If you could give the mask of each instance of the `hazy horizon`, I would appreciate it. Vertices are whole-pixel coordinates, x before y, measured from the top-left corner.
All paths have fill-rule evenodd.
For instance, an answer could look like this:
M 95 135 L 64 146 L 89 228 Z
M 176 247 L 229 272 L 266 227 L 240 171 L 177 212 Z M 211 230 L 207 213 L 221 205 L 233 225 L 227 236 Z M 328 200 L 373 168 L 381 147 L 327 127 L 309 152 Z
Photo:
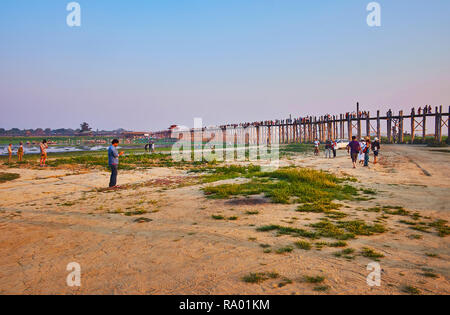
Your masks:
M 68 28 L 66 21 L 68 0 L 43 0 L 39 1 L 3 0 L 0 13 L 0 40 L 3 48 L 0 52 L 0 128 L 74 128 L 86 120 L 94 130 L 109 130 L 121 128 L 139 131 L 162 130 L 173 124 L 192 126 L 194 117 L 202 117 L 204 125 L 264 120 L 311 115 L 336 114 L 354 110 L 358 100 L 363 110 L 403 110 L 428 104 L 447 108 L 450 103 L 450 1 L 442 0 L 428 1 L 416 0 L 378 1 L 382 9 L 382 26 L 373 28 L 366 24 L 368 0 L 302 2 L 297 0 L 273 1 L 269 0 L 225 1 L 192 0 L 152 1 L 78 1 L 81 6 L 81 27 Z

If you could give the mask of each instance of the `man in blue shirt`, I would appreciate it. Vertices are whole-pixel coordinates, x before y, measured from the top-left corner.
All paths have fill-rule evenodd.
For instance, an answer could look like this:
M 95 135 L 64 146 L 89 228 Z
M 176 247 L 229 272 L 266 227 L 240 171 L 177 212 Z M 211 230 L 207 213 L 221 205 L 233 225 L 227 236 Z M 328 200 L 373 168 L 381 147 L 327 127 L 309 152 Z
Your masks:
M 116 188 L 117 186 L 117 177 L 118 171 L 119 157 L 123 155 L 125 153 L 123 152 L 118 153 L 117 147 L 119 143 L 119 139 L 115 139 L 112 141 L 112 145 L 108 148 L 108 163 L 111 170 L 111 174 L 109 186 L 111 188 Z

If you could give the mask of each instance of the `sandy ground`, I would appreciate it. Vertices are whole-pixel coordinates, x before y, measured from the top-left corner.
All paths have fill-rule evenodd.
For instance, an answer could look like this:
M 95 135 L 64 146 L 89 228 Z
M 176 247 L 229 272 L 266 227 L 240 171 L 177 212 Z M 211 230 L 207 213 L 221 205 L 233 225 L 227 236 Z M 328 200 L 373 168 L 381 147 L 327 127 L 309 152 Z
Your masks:
M 298 239 L 288 236 L 276 237 L 274 233 L 257 232 L 256 227 L 268 224 L 301 227 L 316 221 L 320 215 L 295 212 L 296 205 L 275 205 L 260 197 L 219 200 L 206 199 L 201 190 L 201 185 L 178 187 L 191 176 L 180 170 L 163 168 L 140 171 L 124 171 L 119 174 L 119 184 L 153 181 L 139 187 L 115 192 L 96 192 L 96 188 L 104 187 L 108 181 L 109 173 L 98 171 L 75 173 L 65 170 L 53 170 L 7 169 L 3 167 L 0 171 L 21 173 L 21 178 L 0 185 L 0 294 L 401 294 L 405 285 L 416 287 L 424 294 L 450 294 L 449 269 L 450 249 L 448 237 L 438 237 L 436 233 L 420 233 L 399 222 L 399 217 L 391 216 L 388 222 L 388 232 L 373 236 L 362 236 L 348 242 L 350 247 L 359 251 L 366 245 L 386 255 L 380 262 L 382 270 L 381 287 L 369 287 L 365 281 L 369 272 L 366 268 L 371 259 L 360 256 L 353 260 L 338 258 L 332 255 L 340 249 L 325 247 L 321 250 L 306 251 L 298 249 L 286 254 L 264 253 L 259 244 L 270 244 L 274 249 L 291 244 Z M 383 146 L 381 163 L 368 169 L 352 169 L 348 158 L 342 151 L 334 161 L 302 154 L 282 161 L 284 163 L 328 170 L 337 174 L 355 176 L 360 181 L 355 185 L 372 188 L 378 191 L 373 200 L 345 202 L 347 208 L 340 210 L 350 214 L 351 219 L 359 218 L 371 222 L 378 214 L 357 210 L 378 205 L 398 205 L 432 218 L 449 220 L 450 200 L 450 156 L 448 152 L 434 151 L 424 147 L 398 146 Z M 271 279 L 259 284 L 250 284 L 242 281 L 242 277 L 252 272 L 264 272 L 275 271 L 293 282 L 279 287 L 280 279 Z M 70 287 L 66 285 L 67 265 L 70 261 L 81 264 L 81 287 Z M 323 275 L 329 292 L 314 292 L 315 285 L 300 280 L 306 275 Z M 211 218 L 213 214 L 239 217 L 236 221 L 218 221 Z M 136 216 L 126 216 L 123 212 L 144 210 L 149 213 Z M 423 275 L 428 270 L 437 274 L 439 278 L 430 278 Z M 151 222 L 137 223 L 135 218 L 150 218 Z M 248 215 L 246 211 L 259 211 L 259 215 Z M 426 253 L 438 253 L 439 257 L 427 257 Z M 410 238 L 419 233 L 422 239 Z

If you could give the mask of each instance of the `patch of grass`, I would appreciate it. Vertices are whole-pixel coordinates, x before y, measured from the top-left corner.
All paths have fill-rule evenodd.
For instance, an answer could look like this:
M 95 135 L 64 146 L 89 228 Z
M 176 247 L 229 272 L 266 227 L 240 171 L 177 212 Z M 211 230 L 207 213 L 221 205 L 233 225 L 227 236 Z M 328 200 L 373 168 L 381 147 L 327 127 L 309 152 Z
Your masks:
M 439 255 L 435 253 L 425 253 L 426 256 L 432 258 L 439 258 Z
M 286 204 L 294 202 L 299 203 L 330 202 L 333 200 L 352 200 L 358 193 L 357 189 L 348 185 L 341 185 L 343 180 L 331 174 L 321 171 L 303 168 L 285 168 L 272 172 L 256 172 L 249 175 L 250 181 L 246 183 L 238 184 L 230 184 L 204 187 L 204 192 L 209 198 L 222 199 L 226 199 L 235 196 L 246 196 L 263 194 L 275 203 Z
M 430 233 L 429 228 L 430 227 L 424 226 L 411 226 L 410 229 L 426 233 Z
M 408 238 L 413 239 L 422 239 L 423 237 L 422 235 L 418 234 L 411 234 L 413 235 L 409 235 Z
M 14 180 L 20 178 L 20 174 L 14 173 L 8 173 L 0 172 L 0 183 L 5 183 L 5 182 Z
M 249 177 L 254 174 L 260 172 L 261 170 L 260 166 L 250 165 L 246 166 L 232 165 L 227 166 L 219 167 L 204 167 L 190 170 L 191 173 L 207 173 L 200 178 L 203 183 L 209 183 L 224 180 L 237 178 L 242 177 Z
M 342 205 L 328 201 L 315 201 L 317 202 L 307 203 L 303 204 L 297 207 L 297 212 L 302 212 L 321 213 L 326 213 L 332 210 L 340 209 L 338 208 L 342 207 Z
M 283 277 L 281 281 L 278 285 L 279 288 L 283 287 L 289 284 L 292 284 L 292 280 L 288 279 L 290 278 Z
M 330 211 L 324 216 L 331 219 L 342 219 L 348 216 L 346 213 L 338 211 Z
M 342 221 L 338 222 L 338 227 L 343 228 L 345 228 L 347 231 L 356 235 L 362 235 L 369 236 L 375 234 L 379 234 L 383 233 L 387 230 L 386 229 L 383 225 L 379 224 L 369 225 L 364 222 L 365 221 L 356 220 L 354 221 Z
M 69 202 L 62 203 L 61 206 L 69 207 L 75 205 L 75 202 L 67 201 Z
M 410 214 L 411 213 L 403 208 L 404 207 L 398 206 L 383 206 L 383 212 L 387 214 L 394 215 L 405 216 L 409 216 Z
M 137 209 L 139 210 L 125 212 L 124 215 L 127 216 L 133 216 L 140 215 L 148 213 L 149 212 L 144 209 Z
M 355 257 L 351 255 L 355 252 L 355 250 L 351 248 L 347 248 L 347 249 L 342 250 L 338 252 L 334 253 L 334 256 L 339 258 L 342 257 L 350 260 L 355 258 Z
M 422 276 L 430 278 L 439 278 L 439 275 L 433 272 L 427 271 L 429 272 L 425 272 L 421 274 Z
M 429 226 L 434 227 L 437 231 L 439 236 L 442 237 L 448 236 L 450 233 L 450 228 L 446 223 L 448 222 L 445 220 L 440 219 L 435 221 L 434 222 L 429 224 Z
M 414 226 L 418 223 L 416 222 L 404 220 L 400 220 L 399 223 L 400 223 L 408 225 Z
M 420 295 L 421 293 L 421 291 L 417 288 L 412 286 L 406 285 L 404 287 L 403 285 L 402 292 L 412 295 Z
M 259 246 L 263 248 L 269 248 L 272 246 L 268 244 L 260 244 Z
M 361 255 L 368 258 L 374 258 L 376 259 L 386 257 L 382 254 L 377 252 L 373 249 L 371 249 L 366 247 L 362 249 Z
M 378 193 L 374 190 L 372 189 L 363 189 L 361 190 L 364 194 L 375 195 Z
M 217 220 L 223 220 L 226 218 L 222 215 L 212 215 L 212 217 L 211 215 L 212 219 Z
M 320 292 L 324 292 L 328 291 L 330 287 L 327 285 L 323 285 L 321 286 L 317 286 L 312 289 L 315 291 Z
M 279 277 L 278 273 L 274 272 L 263 272 L 259 273 L 251 273 L 243 277 L 242 276 L 242 281 L 246 282 L 247 283 L 260 283 L 265 281 L 269 279 L 274 279 Z
M 325 277 L 323 276 L 304 276 L 303 279 L 304 282 L 311 283 L 322 283 L 325 279 Z
M 355 238 L 355 234 L 351 233 L 347 233 L 345 230 L 340 228 L 331 222 L 327 220 L 322 220 L 322 221 L 309 225 L 314 228 L 319 236 L 338 239 L 339 240 L 344 240 L 353 239 Z
M 310 250 L 312 247 L 311 243 L 310 243 L 306 241 L 297 241 L 299 242 L 295 242 L 294 245 L 298 248 L 304 250 Z
M 315 239 L 319 237 L 316 233 L 307 231 L 305 230 L 296 228 L 279 226 L 280 225 L 267 225 L 257 228 L 256 230 L 260 232 L 277 231 L 278 235 L 289 235 L 299 237 L 303 237 L 308 238 Z
M 343 241 L 337 241 L 339 242 L 328 243 L 327 245 L 330 247 L 346 247 L 347 245 L 347 243 Z
M 250 215 L 258 215 L 259 213 L 259 211 L 246 211 L 245 214 Z
M 293 247 L 291 246 L 286 246 L 282 247 L 276 250 L 277 255 L 278 254 L 282 254 L 289 253 L 293 251 Z
M 228 220 L 233 221 L 239 220 L 238 219 L 238 217 L 236 216 L 232 216 L 228 218 Z

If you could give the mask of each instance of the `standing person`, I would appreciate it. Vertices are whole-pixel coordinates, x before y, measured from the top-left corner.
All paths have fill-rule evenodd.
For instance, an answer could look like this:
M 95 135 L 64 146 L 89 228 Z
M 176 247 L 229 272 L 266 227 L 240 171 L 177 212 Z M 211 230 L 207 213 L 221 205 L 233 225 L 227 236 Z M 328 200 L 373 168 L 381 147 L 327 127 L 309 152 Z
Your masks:
M 314 147 L 315 145 L 314 152 L 315 156 L 318 156 L 320 152 L 320 151 L 319 147 L 320 143 L 317 138 L 316 138 L 314 142 Z
M 47 152 L 48 146 L 47 141 L 45 138 L 40 145 L 40 165 L 41 167 L 45 167 L 47 165 L 45 165 L 47 157 Z
M 22 162 L 23 157 L 24 153 L 23 143 L 21 141 L 17 152 L 18 160 L 18 162 Z
M 362 140 L 361 138 L 360 143 L 360 149 L 358 157 L 359 163 L 359 164 L 363 164 L 364 162 L 364 151 L 366 147 L 366 145 L 363 138 Z
M 369 166 L 370 152 L 370 148 L 371 144 L 370 141 L 370 137 L 366 137 L 366 138 L 365 142 L 366 146 L 364 150 L 364 166 L 367 167 Z
M 152 153 L 156 152 L 155 151 L 155 143 L 152 141 L 150 141 L 149 147 L 149 151 Z
M 331 158 L 332 144 L 331 140 L 329 139 L 328 139 L 325 144 L 325 158 Z
M 374 154 L 374 164 L 377 164 L 377 160 L 379 153 L 380 147 L 380 143 L 378 138 L 375 138 L 374 142 L 372 144 L 372 150 Z
M 110 188 L 114 188 L 118 187 L 117 184 L 117 177 L 118 171 L 119 157 L 123 155 L 125 153 L 123 152 L 118 153 L 117 147 L 119 143 L 119 139 L 114 139 L 111 145 L 108 149 L 108 163 L 111 170 L 111 173 L 109 186 Z
M 350 153 L 353 165 L 353 168 L 356 168 L 357 158 L 358 160 L 358 154 L 360 150 L 361 149 L 360 144 L 357 140 L 356 142 L 356 136 L 354 136 L 353 135 L 352 140 L 347 146 L 347 152 Z
M 10 143 L 8 147 L 8 154 L 9 158 L 8 159 L 8 163 L 11 163 L 12 157 L 12 152 L 13 154 L 12 148 L 12 144 Z
M 337 148 L 337 144 L 335 140 L 332 140 L 332 144 L 333 158 L 336 158 L 337 150 L 336 152 Z

